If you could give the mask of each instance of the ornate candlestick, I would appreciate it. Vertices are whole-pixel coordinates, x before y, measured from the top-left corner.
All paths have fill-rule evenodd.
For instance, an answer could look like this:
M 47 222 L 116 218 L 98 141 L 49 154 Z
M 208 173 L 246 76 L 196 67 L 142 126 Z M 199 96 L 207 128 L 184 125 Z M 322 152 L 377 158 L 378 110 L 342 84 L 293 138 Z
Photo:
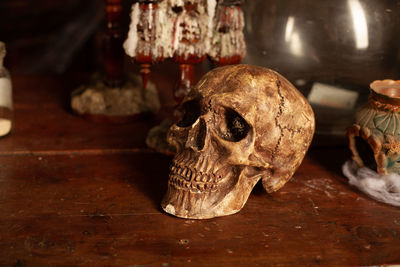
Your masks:
M 169 56 L 168 49 L 164 49 L 165 43 L 163 44 L 165 37 L 165 26 L 162 20 L 163 18 L 162 14 L 163 10 L 160 10 L 159 3 L 163 0 L 140 0 L 132 6 L 130 30 L 129 29 L 128 37 L 124 44 L 125 52 L 139 64 L 141 68 L 140 71 L 142 78 L 144 90 L 146 88 L 149 78 L 151 65 L 162 61 Z
M 207 25 L 203 22 L 207 20 L 207 15 L 204 11 L 205 7 L 199 5 L 201 1 L 191 0 L 193 1 L 186 1 L 183 7 L 181 7 L 182 12 L 177 12 L 177 16 L 175 19 L 173 40 L 174 60 L 179 66 L 179 79 L 174 91 L 174 97 L 178 104 L 179 104 L 188 93 L 194 84 L 194 64 L 198 64 L 205 60 L 207 51 Z
M 122 43 L 121 16 L 122 10 L 122 0 L 106 0 L 106 33 L 103 42 L 103 55 L 105 74 L 106 74 L 105 81 L 108 86 L 121 86 L 123 81 L 123 60 L 124 54 L 122 48 L 121 49 Z
M 214 34 L 212 38 L 212 48 L 209 52 L 212 61 L 217 65 L 239 64 L 246 53 L 246 46 L 243 33 L 244 21 L 244 16 L 241 8 L 242 0 L 224 0 L 218 5 L 217 10 Z

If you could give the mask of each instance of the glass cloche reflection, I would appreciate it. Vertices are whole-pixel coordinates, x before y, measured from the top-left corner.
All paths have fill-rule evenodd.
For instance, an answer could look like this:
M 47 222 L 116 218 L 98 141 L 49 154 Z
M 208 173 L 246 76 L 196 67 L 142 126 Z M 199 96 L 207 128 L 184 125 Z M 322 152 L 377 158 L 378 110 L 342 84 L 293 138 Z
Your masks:
M 344 136 L 345 128 L 351 124 L 355 108 L 366 101 L 369 91 L 369 83 L 378 79 L 399 79 L 399 67 L 400 1 L 378 0 L 344 0 L 328 1 L 306 0 L 253 0 L 245 2 L 244 8 L 246 20 L 245 32 L 248 49 L 246 63 L 266 66 L 276 70 L 286 77 L 308 98 L 314 109 L 317 121 L 317 135 L 322 136 Z

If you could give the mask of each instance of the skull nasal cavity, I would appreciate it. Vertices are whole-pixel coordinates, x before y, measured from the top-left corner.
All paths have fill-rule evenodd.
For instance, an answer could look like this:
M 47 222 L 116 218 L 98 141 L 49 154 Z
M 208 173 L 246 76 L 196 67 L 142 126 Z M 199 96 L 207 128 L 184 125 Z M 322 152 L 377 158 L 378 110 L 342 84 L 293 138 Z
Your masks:
M 197 127 L 198 127 L 197 131 L 196 142 L 195 142 L 197 150 L 202 150 L 204 146 L 205 142 L 207 128 L 206 130 L 206 124 L 204 120 L 202 119 L 200 119 L 200 121 Z

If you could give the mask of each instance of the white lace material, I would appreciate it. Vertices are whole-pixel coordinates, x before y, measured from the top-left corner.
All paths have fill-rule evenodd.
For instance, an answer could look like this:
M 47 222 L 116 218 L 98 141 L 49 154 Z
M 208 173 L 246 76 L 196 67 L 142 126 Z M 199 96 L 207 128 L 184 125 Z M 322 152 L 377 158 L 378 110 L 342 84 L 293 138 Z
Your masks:
M 359 168 L 357 164 L 353 160 L 348 160 L 342 167 L 342 171 L 345 176 L 349 179 L 349 184 L 350 184 L 358 188 L 358 189 L 377 201 L 383 202 L 395 206 L 400 206 L 400 174 L 395 174 L 381 175 L 374 171 L 369 168 L 365 167 Z

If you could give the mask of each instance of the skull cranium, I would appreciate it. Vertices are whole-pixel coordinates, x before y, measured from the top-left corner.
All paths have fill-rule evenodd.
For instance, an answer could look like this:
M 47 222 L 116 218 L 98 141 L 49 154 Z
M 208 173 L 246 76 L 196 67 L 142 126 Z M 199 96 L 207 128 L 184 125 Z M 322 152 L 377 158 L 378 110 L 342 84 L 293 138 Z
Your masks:
M 168 141 L 177 148 L 177 153 L 173 160 L 168 186 L 168 190 L 162 202 L 162 207 L 165 211 L 178 217 L 200 219 L 222 216 L 236 213 L 243 207 L 256 183 L 261 179 L 267 192 L 276 191 L 288 181 L 300 164 L 311 142 L 314 131 L 314 117 L 311 107 L 301 93 L 297 90 L 281 75 L 267 68 L 247 65 L 234 65 L 215 69 L 206 74 L 183 101 L 184 114 L 182 120 L 171 127 L 168 136 Z

